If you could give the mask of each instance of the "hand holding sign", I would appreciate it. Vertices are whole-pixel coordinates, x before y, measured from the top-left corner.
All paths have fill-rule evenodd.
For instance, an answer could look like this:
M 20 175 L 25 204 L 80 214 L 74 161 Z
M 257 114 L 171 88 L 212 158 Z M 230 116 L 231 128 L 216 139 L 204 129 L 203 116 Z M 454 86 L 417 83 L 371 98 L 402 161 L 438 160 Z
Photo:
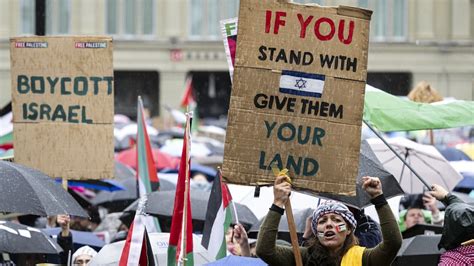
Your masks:
M 276 177 L 274 184 L 274 200 L 273 204 L 274 204 L 282 208 L 285 206 L 289 199 L 289 196 L 291 192 L 291 184 L 287 182 L 289 178 L 285 175 L 280 175 Z
M 274 188 L 274 204 L 281 208 L 285 206 L 287 218 L 288 226 L 290 231 L 290 235 L 296 264 L 298 266 L 302 266 L 302 259 L 301 254 L 299 248 L 298 240 L 296 232 L 296 227 L 292 211 L 291 203 L 289 199 L 291 192 L 291 178 L 287 174 L 289 169 L 285 169 L 279 170 L 276 166 L 272 165 L 272 171 L 276 178 Z

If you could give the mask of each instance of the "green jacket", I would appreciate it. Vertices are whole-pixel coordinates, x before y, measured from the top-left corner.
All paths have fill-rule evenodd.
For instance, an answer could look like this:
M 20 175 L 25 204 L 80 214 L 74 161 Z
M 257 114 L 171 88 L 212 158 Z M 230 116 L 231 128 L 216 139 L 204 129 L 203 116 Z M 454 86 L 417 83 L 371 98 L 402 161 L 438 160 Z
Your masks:
M 380 219 L 383 241 L 375 247 L 365 249 L 362 258 L 362 265 L 389 265 L 394 260 L 402 242 L 402 237 L 394 216 L 388 204 L 384 204 L 376 210 Z M 270 210 L 260 228 L 257 243 L 257 255 L 269 265 L 296 265 L 293 252 L 291 247 L 275 245 L 278 229 L 281 216 L 278 212 Z M 300 247 L 303 262 L 307 260 L 308 254 L 308 247 Z

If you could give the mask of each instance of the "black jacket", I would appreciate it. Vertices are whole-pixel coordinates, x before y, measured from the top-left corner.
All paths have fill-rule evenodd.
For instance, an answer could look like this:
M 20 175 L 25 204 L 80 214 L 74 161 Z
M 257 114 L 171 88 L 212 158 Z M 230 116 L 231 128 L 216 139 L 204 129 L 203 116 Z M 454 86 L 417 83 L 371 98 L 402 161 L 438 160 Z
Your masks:
M 463 242 L 474 238 L 474 206 L 465 203 L 460 199 L 453 195 L 449 194 L 442 201 L 446 206 L 443 230 L 441 239 L 438 248 L 443 248 L 447 250 L 453 249 L 459 246 Z

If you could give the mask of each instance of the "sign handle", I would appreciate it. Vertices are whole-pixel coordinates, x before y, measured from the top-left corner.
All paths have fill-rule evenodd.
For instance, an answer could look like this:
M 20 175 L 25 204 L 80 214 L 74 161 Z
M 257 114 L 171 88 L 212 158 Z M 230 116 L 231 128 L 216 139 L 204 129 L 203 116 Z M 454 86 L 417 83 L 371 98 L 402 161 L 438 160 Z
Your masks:
M 68 188 L 68 179 L 66 178 L 62 178 L 62 182 L 63 190 L 64 188 L 67 192 Z
M 300 251 L 299 246 L 296 230 L 296 227 L 293 214 L 290 200 L 288 198 L 288 200 L 285 205 L 285 209 L 287 218 L 288 225 L 290 233 L 291 241 L 294 254 L 295 258 L 296 266 L 302 266 L 302 259 Z

